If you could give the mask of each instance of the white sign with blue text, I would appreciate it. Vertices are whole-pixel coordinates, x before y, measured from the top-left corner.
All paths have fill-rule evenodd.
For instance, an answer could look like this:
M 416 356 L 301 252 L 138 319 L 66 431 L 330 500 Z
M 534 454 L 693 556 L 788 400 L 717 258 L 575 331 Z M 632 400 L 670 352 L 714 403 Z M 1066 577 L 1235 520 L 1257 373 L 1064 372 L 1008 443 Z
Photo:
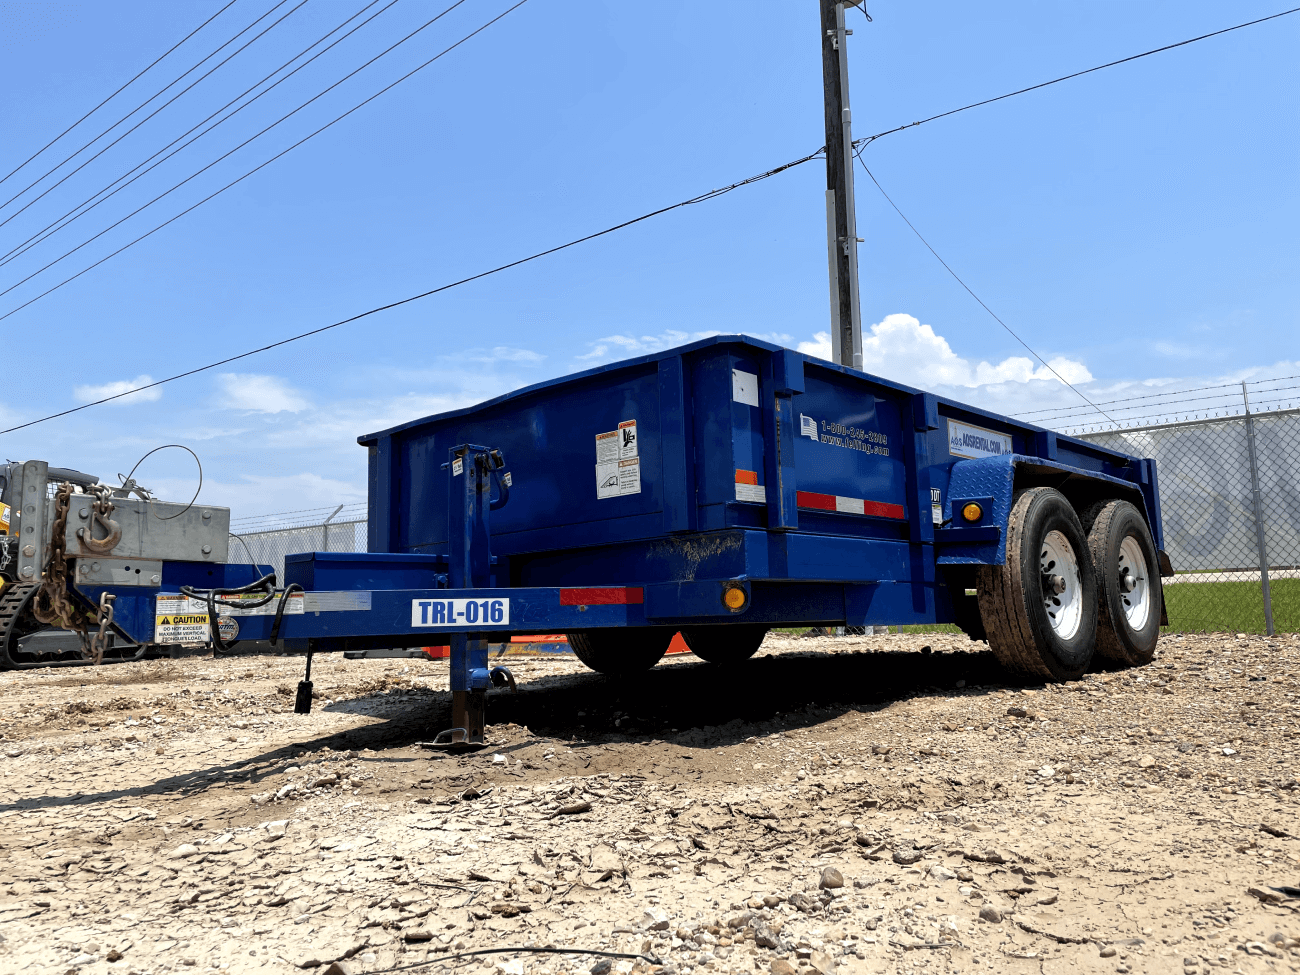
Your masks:
M 480 599 L 468 599 L 458 598 L 454 599 L 412 599 L 411 627 L 449 627 L 464 628 L 474 626 L 495 626 L 510 624 L 510 598 Z
M 1014 452 L 1010 435 L 963 423 L 949 418 L 948 427 L 949 453 L 954 456 L 972 459 L 1000 456 Z

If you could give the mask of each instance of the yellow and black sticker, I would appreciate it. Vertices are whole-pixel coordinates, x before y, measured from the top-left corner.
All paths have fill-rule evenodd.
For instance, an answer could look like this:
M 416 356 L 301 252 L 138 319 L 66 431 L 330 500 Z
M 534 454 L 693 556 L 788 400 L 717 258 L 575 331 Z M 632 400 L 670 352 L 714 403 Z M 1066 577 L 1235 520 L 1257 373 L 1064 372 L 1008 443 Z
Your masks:
M 156 616 L 154 643 L 172 645 L 202 644 L 211 640 L 207 614 L 170 614 Z

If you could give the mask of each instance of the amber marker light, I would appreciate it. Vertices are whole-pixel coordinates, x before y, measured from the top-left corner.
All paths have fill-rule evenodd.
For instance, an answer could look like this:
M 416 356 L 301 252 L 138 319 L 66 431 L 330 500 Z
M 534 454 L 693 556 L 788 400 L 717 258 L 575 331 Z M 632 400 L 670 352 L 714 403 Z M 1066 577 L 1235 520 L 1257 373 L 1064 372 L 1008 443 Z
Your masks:
M 973 522 L 977 521 L 981 518 L 983 513 L 982 508 L 978 503 L 970 502 L 963 506 L 962 511 L 962 515 L 965 520 L 969 522 Z
M 736 587 L 726 588 L 723 597 L 723 602 L 730 610 L 737 611 L 743 608 L 746 602 L 746 593 L 742 588 Z

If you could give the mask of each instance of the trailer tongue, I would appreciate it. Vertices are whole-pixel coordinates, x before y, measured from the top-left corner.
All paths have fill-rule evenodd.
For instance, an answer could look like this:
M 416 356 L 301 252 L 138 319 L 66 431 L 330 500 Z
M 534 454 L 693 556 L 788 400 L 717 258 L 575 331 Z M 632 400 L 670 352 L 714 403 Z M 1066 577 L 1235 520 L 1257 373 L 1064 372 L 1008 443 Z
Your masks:
M 469 745 L 483 742 L 485 691 L 513 683 L 507 670 L 488 666 L 487 644 L 521 634 L 566 632 L 577 655 L 596 671 L 624 675 L 655 665 L 677 631 L 704 660 L 734 663 L 754 653 L 768 627 L 955 623 L 1014 669 L 1048 680 L 1075 680 L 1099 652 L 1124 664 L 1150 660 L 1162 621 L 1161 529 L 1155 464 L 742 336 L 726 336 L 592 370 L 359 438 L 369 452 L 368 553 L 309 553 L 287 557 L 284 578 L 253 581 L 207 551 L 161 557 L 159 582 L 128 585 L 81 571 L 88 557 L 70 538 L 68 588 L 91 607 L 112 595 L 116 624 L 142 642 L 166 643 L 182 632 L 208 632 L 210 641 L 271 639 L 308 656 L 298 710 L 310 708 L 310 666 L 313 653 L 427 644 L 434 633 L 449 640 L 454 725 L 440 740 Z

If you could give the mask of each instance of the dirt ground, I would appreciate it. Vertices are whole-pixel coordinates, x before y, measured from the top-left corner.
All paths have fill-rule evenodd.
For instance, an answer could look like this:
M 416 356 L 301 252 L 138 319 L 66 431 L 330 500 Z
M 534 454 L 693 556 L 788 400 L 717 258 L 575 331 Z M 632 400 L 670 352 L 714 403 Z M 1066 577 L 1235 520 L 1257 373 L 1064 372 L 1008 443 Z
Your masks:
M 904 635 L 814 639 L 771 635 L 755 660 L 729 669 L 675 657 L 631 681 L 605 679 L 567 658 L 510 658 L 520 691 L 490 698 L 490 749 L 451 757 L 421 746 L 450 721 L 445 662 L 317 660 L 313 714 L 291 713 L 302 659 L 267 657 L 183 660 L 0 675 L 0 971 L 7 973 L 345 970 L 374 973 L 464 950 L 526 946 L 642 953 L 660 963 L 559 953 L 500 953 L 427 966 L 512 975 L 533 972 L 851 974 L 859 972 L 1294 972 L 1300 963 L 1300 900 L 1272 888 L 1300 886 L 1297 734 L 1300 638 L 1167 636 L 1151 666 L 1061 686 L 1018 686 L 965 637 Z

